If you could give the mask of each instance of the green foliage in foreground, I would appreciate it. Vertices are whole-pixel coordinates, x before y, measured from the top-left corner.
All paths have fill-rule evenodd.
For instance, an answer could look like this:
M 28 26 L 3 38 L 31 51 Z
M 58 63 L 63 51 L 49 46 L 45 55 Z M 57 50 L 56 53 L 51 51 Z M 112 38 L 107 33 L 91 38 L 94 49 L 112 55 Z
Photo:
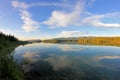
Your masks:
M 19 67 L 13 59 L 11 52 L 15 49 L 13 47 L 11 48 L 2 49 L 0 52 L 0 80 L 23 80 L 23 76 L 24 77 L 22 72 Z
M 12 53 L 11 55 L 12 51 L 14 51 L 15 47 L 20 44 L 20 43 L 16 37 L 15 39 L 15 37 L 10 35 L 6 35 L 2 33 L 0 33 L 0 80 L 24 80 L 24 76 L 22 71 L 21 71 L 19 67 L 13 59 L 13 58 L 12 54 L 13 55 Z

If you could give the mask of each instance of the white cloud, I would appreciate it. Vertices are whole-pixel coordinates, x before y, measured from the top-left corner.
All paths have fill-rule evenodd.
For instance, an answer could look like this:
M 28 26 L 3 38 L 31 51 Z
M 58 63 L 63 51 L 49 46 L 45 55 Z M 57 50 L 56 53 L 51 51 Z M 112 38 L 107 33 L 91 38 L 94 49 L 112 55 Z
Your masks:
M 56 36 L 61 37 L 78 37 L 86 34 L 88 33 L 84 33 L 79 31 L 63 31 Z
M 81 4 L 81 2 L 77 2 L 77 3 L 74 7 L 73 5 L 74 9 L 73 11 L 69 13 L 62 11 L 53 11 L 51 15 L 48 20 L 44 21 L 43 23 L 53 28 L 58 27 L 63 27 L 76 26 L 80 26 L 89 25 L 94 27 L 95 25 L 95 27 L 112 28 L 116 28 L 120 27 L 120 23 L 106 23 L 102 22 L 102 18 L 103 19 L 107 18 L 105 17 L 112 18 L 116 16 L 120 15 L 120 12 L 111 13 L 105 14 L 98 14 L 98 15 L 90 13 L 91 12 L 84 11 L 84 6 L 85 8 L 84 0 Z M 91 0 L 91 2 L 93 2 L 96 0 Z M 83 16 L 85 17 L 82 17 Z
M 25 9 L 30 8 L 36 6 L 49 6 L 62 7 L 73 7 L 71 5 L 63 2 L 62 3 L 54 2 L 40 2 L 27 4 L 23 2 L 16 1 L 12 1 L 12 6 L 16 8 L 24 8 Z
M 76 25 L 74 24 L 78 23 L 78 21 L 80 17 L 81 13 L 82 14 L 84 6 L 84 3 L 83 2 L 79 3 L 81 2 L 77 2 L 77 4 L 75 6 L 73 11 L 69 13 L 61 11 L 53 11 L 51 16 L 50 16 L 48 20 L 44 21 L 43 23 L 52 27 L 67 27 L 72 25 Z
M 85 6 L 85 1 L 83 0 L 79 0 L 75 3 L 77 4 L 71 4 L 67 1 L 69 0 L 61 0 L 64 1 L 60 3 L 50 2 L 52 3 L 45 2 L 35 3 L 27 4 L 23 2 L 13 1 L 12 3 L 13 7 L 18 8 L 19 8 L 21 15 L 21 19 L 22 19 L 24 24 L 23 24 L 22 28 L 26 31 L 33 31 L 39 28 L 39 22 L 36 21 L 32 19 L 31 14 L 26 10 L 29 8 L 36 6 L 52 6 L 64 8 L 63 7 L 66 9 L 63 11 L 55 10 L 52 12 L 50 17 L 46 20 L 40 23 L 44 24 L 52 28 L 61 27 L 65 28 L 63 27 L 76 26 L 80 26 L 89 25 L 94 27 L 95 25 L 95 27 L 116 28 L 120 27 L 120 23 L 106 23 L 101 21 L 107 17 L 109 18 L 113 18 L 116 17 L 120 15 L 120 12 L 105 14 L 93 14 L 84 10 L 84 9 L 86 5 Z M 93 2 L 96 0 L 91 0 L 88 2 Z M 72 10 L 69 12 L 67 11 Z
M 116 28 L 120 27 L 120 24 L 110 23 L 105 23 L 99 22 L 94 25 L 95 26 L 99 26 L 111 28 Z
M 12 1 L 12 6 L 16 8 L 20 8 L 25 9 L 29 8 L 29 7 L 26 3 L 17 1 Z
M 36 21 L 32 19 L 31 14 L 27 11 L 28 5 L 23 2 L 13 1 L 12 4 L 13 7 L 18 8 L 19 8 L 19 10 L 21 14 L 21 16 L 20 14 L 22 21 L 23 19 L 23 23 L 22 27 L 25 31 L 29 32 L 30 31 L 34 31 L 39 28 L 39 22 Z
M 100 20 L 103 19 L 107 17 L 110 18 L 114 17 L 118 15 L 120 15 L 120 13 L 118 11 L 117 13 L 113 13 L 100 15 L 95 15 L 89 16 L 83 19 L 78 25 L 87 25 L 85 24 L 98 27 L 104 27 L 113 28 L 111 27 L 115 28 L 120 27 L 120 23 L 105 23 Z
M 29 7 L 40 6 L 49 6 L 62 7 L 73 7 L 69 4 L 65 3 L 51 2 L 47 3 L 49 2 L 37 2 L 39 3 L 35 3 L 29 4 Z
M 34 31 L 39 28 L 39 22 L 35 21 L 31 18 L 31 16 L 29 12 L 25 10 L 21 10 L 21 19 L 22 19 L 24 24 L 23 24 L 22 28 L 26 31 L 29 32 L 30 31 Z

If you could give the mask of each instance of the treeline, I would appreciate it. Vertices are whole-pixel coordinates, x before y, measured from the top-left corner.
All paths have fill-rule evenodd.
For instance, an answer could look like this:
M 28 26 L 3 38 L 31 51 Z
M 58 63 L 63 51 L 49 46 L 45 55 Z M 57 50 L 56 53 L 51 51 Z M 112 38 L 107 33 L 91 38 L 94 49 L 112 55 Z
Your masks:
M 102 45 L 115 46 L 120 46 L 120 37 L 86 37 L 82 38 L 79 38 L 78 41 L 79 44 L 83 44 L 96 45 Z
M 3 40 L 7 41 L 5 40 L 13 42 L 17 42 L 19 40 L 17 38 L 11 35 L 7 35 L 2 33 L 1 31 L 0 34 L 0 41 L 5 41 Z
M 41 42 L 48 43 L 64 43 L 62 42 L 71 43 L 79 41 L 77 40 L 60 40 L 54 39 L 50 39 L 48 40 L 44 40 Z
M 16 46 L 17 47 L 20 43 L 21 45 L 21 41 L 20 41 L 15 37 L 11 35 L 7 35 L 2 33 L 1 31 L 0 33 L 0 80 L 23 80 L 24 79 L 24 75 L 22 70 L 20 70 L 20 68 L 13 59 L 13 55 L 11 54 L 15 54 L 13 52 Z
M 13 45 L 13 43 L 18 42 L 20 41 L 15 37 L 11 35 L 7 35 L 2 33 L 1 31 L 0 33 L 0 49 Z
M 63 43 L 61 42 L 68 43 L 76 43 L 84 45 L 102 45 L 115 46 L 120 46 L 120 37 L 80 37 L 76 39 L 72 38 L 74 39 L 68 39 L 64 40 L 60 39 L 62 40 L 58 39 L 54 39 L 44 40 L 41 42 L 48 43 Z

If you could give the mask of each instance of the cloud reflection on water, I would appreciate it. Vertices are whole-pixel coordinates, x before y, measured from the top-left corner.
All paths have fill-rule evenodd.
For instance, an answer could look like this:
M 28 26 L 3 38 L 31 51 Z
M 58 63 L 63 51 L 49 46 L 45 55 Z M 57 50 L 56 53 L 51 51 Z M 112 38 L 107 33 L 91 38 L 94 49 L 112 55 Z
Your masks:
M 62 55 L 52 54 L 48 54 L 48 56 L 44 58 L 43 59 L 40 55 L 40 53 L 27 51 L 23 56 L 23 57 L 25 60 L 26 61 L 30 64 L 34 64 L 36 62 L 44 61 L 50 63 L 52 66 L 54 70 L 60 70 L 66 68 L 68 68 L 75 69 L 73 68 L 80 69 L 81 65 L 87 65 L 95 67 L 102 67 L 111 68 L 115 69 L 114 68 L 113 66 L 108 66 L 100 62 L 105 59 L 106 60 L 116 59 L 120 59 L 120 56 L 111 56 L 113 55 L 109 56 L 104 56 L 106 55 L 100 56 L 85 56 L 79 55 L 79 56 L 77 55 L 73 56 L 66 54 Z M 115 63 L 114 64 L 115 66 Z
M 120 58 L 120 56 L 96 56 L 95 58 L 99 60 L 106 59 L 115 59 Z
M 30 62 L 28 63 L 33 63 L 38 61 L 40 57 L 40 54 L 36 52 L 32 52 L 28 51 L 27 52 L 23 54 L 23 58 L 28 61 Z
M 63 51 L 80 51 L 85 49 L 85 48 L 81 46 L 76 46 L 78 45 L 74 46 L 76 45 L 72 46 L 74 45 L 62 44 L 64 45 L 60 45 L 57 47 Z
M 45 75 L 43 74 L 50 75 L 49 77 L 58 76 L 56 77 L 66 76 L 66 79 L 71 80 L 69 79 L 74 80 L 74 79 L 83 80 L 81 79 L 85 76 L 87 76 L 86 79 L 87 80 L 87 77 L 91 78 L 91 80 L 95 80 L 93 79 L 97 76 L 99 76 L 100 79 L 102 76 L 104 80 L 106 78 L 101 75 L 109 76 L 112 73 L 117 73 L 112 75 L 116 75 L 120 68 L 120 63 L 117 61 L 120 61 L 120 57 L 118 53 L 116 54 L 112 54 L 112 52 L 105 50 L 105 52 L 103 48 L 101 48 L 98 50 L 96 50 L 100 47 L 95 48 L 90 46 L 73 45 L 65 44 L 40 44 L 35 46 L 35 44 L 27 47 L 28 51 L 25 52 L 22 57 L 24 57 L 22 58 L 28 62 L 25 62 L 24 64 L 24 60 L 22 66 L 24 71 L 27 72 L 29 72 L 32 76 L 31 72 L 36 73 L 36 74 L 38 78 L 40 74 Z M 67 54 L 62 54 L 64 53 L 69 53 Z M 108 79 L 106 80 L 111 80 L 109 79 Z M 33 46 L 35 47 L 30 47 Z
M 68 56 L 64 55 L 60 56 L 57 55 L 53 55 L 53 56 L 46 58 L 45 61 L 49 62 L 53 67 L 54 70 L 58 70 L 66 67 L 70 67 L 72 65 L 70 60 Z

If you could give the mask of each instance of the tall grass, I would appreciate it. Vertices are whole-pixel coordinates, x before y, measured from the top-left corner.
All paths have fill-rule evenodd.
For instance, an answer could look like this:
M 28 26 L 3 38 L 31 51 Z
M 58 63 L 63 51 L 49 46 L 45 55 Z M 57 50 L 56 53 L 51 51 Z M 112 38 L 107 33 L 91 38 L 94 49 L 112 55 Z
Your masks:
M 14 36 L 6 35 L 2 34 L 4 33 L 0 33 L 0 80 L 24 80 L 24 75 L 22 71 L 13 59 L 13 55 L 11 54 L 14 50 L 17 45 L 19 45 L 19 41 Z

